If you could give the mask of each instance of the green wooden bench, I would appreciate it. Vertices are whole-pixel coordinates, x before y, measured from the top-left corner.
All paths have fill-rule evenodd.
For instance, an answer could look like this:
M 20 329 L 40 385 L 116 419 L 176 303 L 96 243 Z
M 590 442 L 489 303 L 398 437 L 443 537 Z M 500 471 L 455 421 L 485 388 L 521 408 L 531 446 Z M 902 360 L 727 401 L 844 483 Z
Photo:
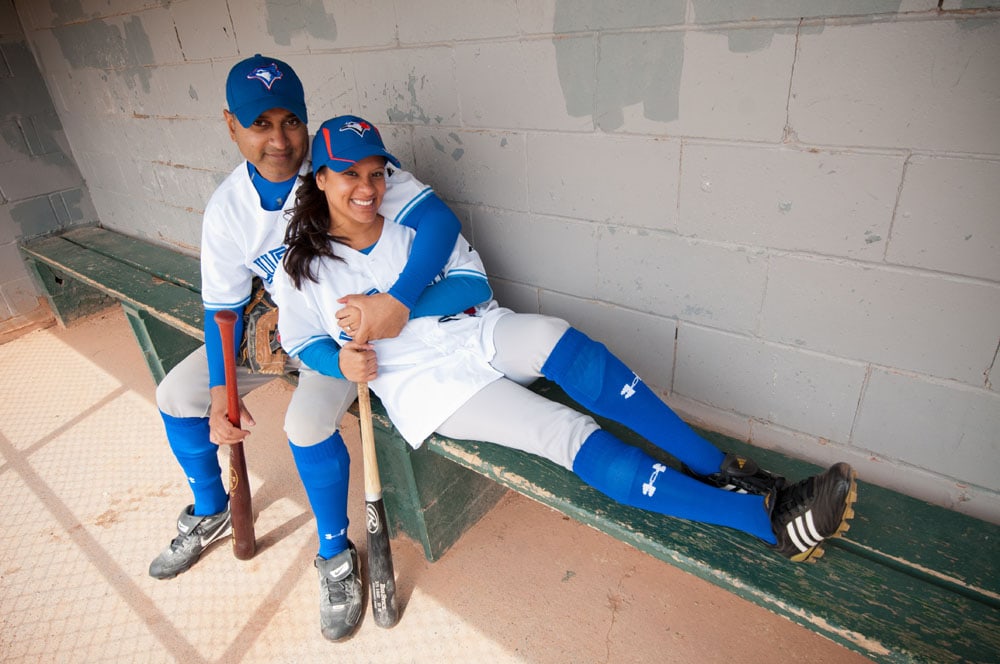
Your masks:
M 155 380 L 158 384 L 168 371 L 203 341 L 203 311 L 200 293 L 200 266 L 198 258 L 177 252 L 165 247 L 93 226 L 75 228 L 58 235 L 44 237 L 22 244 L 21 251 L 45 292 L 50 305 L 60 324 L 65 326 L 80 318 L 120 302 Z
M 860 481 L 856 516 L 846 536 L 827 544 L 827 554 L 814 565 L 789 563 L 751 537 L 727 529 L 686 522 L 619 505 L 581 483 L 573 474 L 545 460 L 487 443 L 432 436 L 420 450 L 412 450 L 398 435 L 377 399 L 372 400 L 385 501 L 393 532 L 405 534 L 421 545 L 428 560 L 437 560 L 510 489 L 518 492 L 819 633 L 878 662 L 1000 662 L 1000 527 Z M 64 324 L 116 300 L 121 302 L 156 380 L 200 342 L 202 317 L 197 260 L 159 246 L 98 228 L 83 228 L 28 243 L 21 248 L 48 292 L 54 310 Z M 751 455 L 767 467 L 795 479 L 819 472 L 820 467 L 710 432 L 702 432 L 721 448 Z M 613 423 L 601 422 L 611 431 L 675 466 L 675 462 Z M 533 388 L 553 399 L 571 403 L 556 386 L 541 380 Z

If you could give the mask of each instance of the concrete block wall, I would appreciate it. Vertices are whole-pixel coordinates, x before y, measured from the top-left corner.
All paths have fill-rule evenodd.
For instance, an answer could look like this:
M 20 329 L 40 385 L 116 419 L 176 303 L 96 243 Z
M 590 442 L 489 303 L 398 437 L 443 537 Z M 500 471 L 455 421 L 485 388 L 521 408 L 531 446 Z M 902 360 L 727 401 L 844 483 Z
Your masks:
M 706 426 L 820 462 L 848 459 L 867 479 L 1000 522 L 1000 395 L 996 371 L 1000 323 L 1000 8 L 968 0 L 748 0 L 688 0 L 615 4 L 595 0 L 296 2 L 265 0 L 14 1 L 101 220 L 107 226 L 197 251 L 203 202 L 239 158 L 221 123 L 225 74 L 236 60 L 261 51 L 289 61 L 305 81 L 312 126 L 333 115 L 353 111 L 377 123 L 406 165 L 450 202 L 483 255 L 501 301 L 516 309 L 561 315 L 611 346 L 685 416 Z
M 69 147 L 55 107 L 20 24 L 12 0 L 0 0 L 0 341 L 51 316 L 23 263 L 17 248 L 18 239 L 40 235 L 77 223 L 95 222 L 97 218 L 87 190 Z

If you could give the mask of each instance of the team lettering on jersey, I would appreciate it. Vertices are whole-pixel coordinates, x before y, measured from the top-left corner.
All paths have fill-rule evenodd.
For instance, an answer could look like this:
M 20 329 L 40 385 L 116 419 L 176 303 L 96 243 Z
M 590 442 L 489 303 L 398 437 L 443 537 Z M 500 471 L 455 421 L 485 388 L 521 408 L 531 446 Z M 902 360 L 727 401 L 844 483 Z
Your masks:
M 268 251 L 254 259 L 253 264 L 260 269 L 262 278 L 269 284 L 273 283 L 273 278 L 276 270 L 281 264 L 282 258 L 287 248 L 283 245 L 279 247 Z

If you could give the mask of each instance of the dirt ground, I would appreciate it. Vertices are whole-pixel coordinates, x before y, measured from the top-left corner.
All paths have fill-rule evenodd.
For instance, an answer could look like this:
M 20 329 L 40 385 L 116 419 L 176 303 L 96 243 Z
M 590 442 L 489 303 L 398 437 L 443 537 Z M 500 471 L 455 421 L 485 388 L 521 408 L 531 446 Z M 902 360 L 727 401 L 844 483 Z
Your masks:
M 343 664 L 355 662 L 684 663 L 768 664 L 793 658 L 796 662 L 854 664 L 869 661 L 791 622 L 518 495 L 510 494 L 436 563 L 428 563 L 415 543 L 401 537 L 392 542 L 403 616 L 395 629 L 382 630 L 367 616 L 355 638 L 340 644 L 325 642 L 318 629 L 318 585 L 312 563 L 316 548 L 314 523 L 280 425 L 292 388 L 278 380 L 252 393 L 247 402 L 258 423 L 246 445 L 256 514 L 257 554 L 249 561 L 235 561 L 228 544 L 214 545 L 194 568 L 170 581 L 157 581 L 147 575 L 148 562 L 173 538 L 175 517 L 189 500 L 187 485 L 168 448 L 154 402 L 154 386 L 122 313 L 112 309 L 69 327 L 34 330 L 0 346 L 0 575 L 0 659 L 6 662 L 311 662 L 333 659 Z M 352 464 L 351 536 L 363 547 L 361 463 Z M 357 420 L 348 414 L 342 428 L 353 458 L 360 459 Z

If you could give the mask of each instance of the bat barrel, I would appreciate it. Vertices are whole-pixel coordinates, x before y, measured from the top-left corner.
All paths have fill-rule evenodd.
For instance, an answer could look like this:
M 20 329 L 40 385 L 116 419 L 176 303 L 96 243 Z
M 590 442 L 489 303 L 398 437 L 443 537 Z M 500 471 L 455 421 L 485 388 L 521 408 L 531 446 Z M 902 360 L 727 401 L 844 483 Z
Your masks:
M 392 555 L 388 534 L 374 439 L 369 389 L 367 383 L 358 383 L 359 420 L 361 432 L 365 479 L 367 544 L 368 548 L 368 572 L 373 616 L 377 625 L 384 628 L 393 627 L 399 620 Z

